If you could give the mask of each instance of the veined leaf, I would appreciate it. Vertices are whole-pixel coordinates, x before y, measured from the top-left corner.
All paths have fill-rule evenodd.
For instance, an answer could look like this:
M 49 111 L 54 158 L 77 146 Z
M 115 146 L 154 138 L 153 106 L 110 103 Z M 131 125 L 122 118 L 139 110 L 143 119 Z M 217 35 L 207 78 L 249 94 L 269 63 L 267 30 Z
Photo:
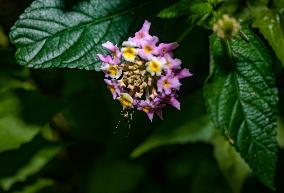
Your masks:
M 141 4 L 140 2 L 129 0 L 113 0 L 109 1 L 101 0 L 97 0 L 81 1 L 70 9 L 66 8 L 65 2 L 69 2 L 62 0 L 36 0 L 24 12 L 16 23 L 11 29 L 10 36 L 12 43 L 17 47 L 16 58 L 19 64 L 34 68 L 66 67 L 84 69 L 90 70 L 98 68 L 98 62 L 96 54 L 99 52 L 104 52 L 101 48 L 101 44 L 108 40 L 119 44 L 127 34 L 135 19 L 135 13 Z
M 276 118 L 278 99 L 277 90 L 275 86 L 275 82 L 271 67 L 272 62 L 268 52 L 263 44 L 257 36 L 250 29 L 242 29 L 249 39 L 249 41 L 245 40 L 240 36 L 235 39 L 227 41 L 222 41 L 214 35 L 210 38 L 211 54 L 211 67 L 212 71 L 206 83 L 204 90 L 204 94 L 208 104 L 208 109 L 217 128 L 221 129 L 223 133 L 235 147 L 250 166 L 255 174 L 264 184 L 270 188 L 274 189 L 274 179 L 277 156 L 276 125 Z
M 268 41 L 271 46 L 279 59 L 282 63 L 283 67 L 284 65 L 284 51 L 283 53 L 284 47 L 284 33 L 283 29 L 281 25 L 281 19 L 279 13 L 273 10 L 271 10 L 266 7 L 262 7 L 253 9 L 252 10 L 254 18 L 253 27 L 257 27 L 260 31 Z

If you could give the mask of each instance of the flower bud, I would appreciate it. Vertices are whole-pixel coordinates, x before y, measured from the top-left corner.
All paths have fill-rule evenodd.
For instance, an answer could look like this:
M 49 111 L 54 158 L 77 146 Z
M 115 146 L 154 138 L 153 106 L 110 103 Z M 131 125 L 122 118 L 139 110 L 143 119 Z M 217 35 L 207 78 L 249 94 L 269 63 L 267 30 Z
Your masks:
M 239 32 L 241 27 L 239 23 L 235 18 L 231 17 L 226 14 L 225 14 L 214 24 L 213 29 L 213 30 L 217 35 L 219 37 L 226 40 L 231 39 L 236 36 Z

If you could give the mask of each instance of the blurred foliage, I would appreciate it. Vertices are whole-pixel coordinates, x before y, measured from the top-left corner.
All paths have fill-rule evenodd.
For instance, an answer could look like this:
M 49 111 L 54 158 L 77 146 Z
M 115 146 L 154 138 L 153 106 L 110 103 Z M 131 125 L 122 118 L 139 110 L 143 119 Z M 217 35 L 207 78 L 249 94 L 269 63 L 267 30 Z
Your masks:
M 40 179 L 33 184 L 26 187 L 22 190 L 20 190 L 14 193 L 36 193 L 43 189 L 44 188 L 45 188 L 54 184 L 54 182 L 52 180 L 48 179 Z
M 97 0 L 36 0 L 32 6 L 35 10 L 29 8 L 24 15 L 20 16 L 31 4 L 33 0 L 0 0 L 0 163 L 0 193 L 133 193 L 173 193 L 256 193 L 284 192 L 283 178 L 284 160 L 284 116 L 284 88 L 283 57 L 284 5 L 283 0 L 192 0 L 146 1 L 120 0 L 103 1 Z M 261 82 L 276 79 L 276 86 L 279 92 L 279 108 L 277 129 L 278 155 L 265 155 L 270 158 L 274 156 L 275 162 L 269 162 L 269 166 L 276 167 L 275 180 L 275 192 L 265 186 L 257 179 L 262 175 L 270 175 L 269 182 L 274 174 L 266 170 L 260 174 L 251 169 L 238 152 L 233 141 L 219 121 L 213 123 L 206 110 L 207 105 L 203 97 L 203 86 L 207 76 L 214 77 L 216 68 L 210 68 L 209 48 L 215 45 L 209 45 L 209 37 L 212 33 L 212 25 L 224 14 L 229 14 L 239 19 L 242 24 L 251 28 L 250 32 L 245 31 L 236 42 L 227 42 L 235 50 L 245 52 L 238 58 L 243 60 L 245 67 L 237 71 L 252 73 L 247 68 L 260 61 L 248 60 L 257 56 L 258 52 L 269 54 L 272 59 L 272 76 L 269 68 L 259 68 L 263 76 L 253 75 L 262 81 L 252 84 L 259 87 Z M 151 124 L 143 113 L 136 112 L 130 124 L 120 116 L 120 104 L 113 100 L 103 81 L 103 75 L 94 71 L 88 71 L 76 69 L 32 69 L 24 66 L 47 67 L 51 66 L 79 68 L 94 69 L 96 65 L 94 57 L 100 48 L 101 41 L 112 40 L 118 43 L 124 38 L 136 31 L 145 18 L 152 22 L 151 32 L 158 35 L 164 42 L 179 41 L 180 47 L 175 54 L 183 61 L 183 66 L 189 68 L 194 76 L 184 81 L 179 97 L 181 108 L 179 112 L 169 107 L 164 113 L 164 120 L 155 120 Z M 214 48 L 225 68 L 225 73 L 218 78 L 224 78 L 229 71 L 226 61 L 227 52 Z M 47 44 L 34 61 L 29 61 L 41 43 L 42 38 L 46 38 Z M 85 26 L 84 21 L 92 23 L 79 40 L 81 44 L 67 44 L 72 40 L 76 40 Z M 268 89 L 263 87 L 259 96 L 276 102 L 275 95 L 264 94 Z M 63 42 L 55 49 L 57 34 L 63 25 Z M 207 99 L 219 96 L 223 91 L 214 88 L 214 92 L 207 90 Z M 255 43 L 251 32 L 261 44 L 254 53 L 248 42 Z M 225 105 L 236 95 L 232 93 L 222 100 L 220 106 Z M 50 12 L 42 7 L 56 3 L 56 8 Z M 277 141 L 272 133 L 265 141 L 269 144 Z M 91 50 L 86 51 L 90 39 L 97 41 Z M 63 56 L 59 52 L 71 45 L 69 52 Z M 9 40 L 9 31 L 19 18 L 10 35 L 15 48 Z M 220 109 L 216 106 L 216 118 L 220 120 Z M 253 131 L 264 131 L 264 126 L 257 126 Z M 112 17 L 116 25 L 106 26 Z M 68 62 L 78 57 L 82 60 L 77 63 Z M 86 13 L 98 17 L 85 18 Z M 94 7 L 89 2 L 101 2 Z M 103 24 L 95 25 L 100 19 L 104 20 Z M 109 34 L 102 35 L 106 29 L 110 30 Z M 36 41 L 35 45 L 31 43 L 28 37 Z M 276 122 L 271 121 L 267 125 L 273 126 Z M 13 57 L 18 47 L 17 58 Z M 224 117 L 231 115 L 226 110 Z M 264 169 L 262 164 L 254 166 Z M 259 106 L 260 111 L 268 108 Z M 64 17 L 73 10 L 75 13 Z M 239 114 L 234 118 L 241 119 Z M 76 31 L 70 31 L 74 26 Z M 271 128 L 271 133 L 277 128 Z M 122 5 L 117 7 L 111 5 Z M 277 115 L 273 112 L 271 116 Z
M 269 41 L 272 47 L 279 59 L 282 63 L 284 66 L 284 53 L 280 50 L 283 48 L 284 44 L 284 37 L 283 24 L 281 24 L 280 13 L 275 10 L 270 9 L 266 7 L 258 7 L 256 8 L 252 8 L 253 10 L 252 11 L 255 18 L 253 25 L 253 27 L 257 27 L 268 41 Z
M 215 135 L 213 139 L 212 138 L 212 142 L 214 146 L 214 155 L 217 162 L 225 178 L 228 182 L 233 192 L 241 192 L 243 184 L 246 179 L 250 174 L 251 172 L 249 167 L 241 157 L 234 149 L 228 141 L 226 140 L 219 134 L 220 135 Z

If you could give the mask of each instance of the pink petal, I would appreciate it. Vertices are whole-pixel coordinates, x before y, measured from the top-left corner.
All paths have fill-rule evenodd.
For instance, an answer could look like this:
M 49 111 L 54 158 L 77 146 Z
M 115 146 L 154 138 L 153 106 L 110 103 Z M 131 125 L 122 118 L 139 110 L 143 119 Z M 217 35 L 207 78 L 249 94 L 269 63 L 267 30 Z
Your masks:
M 193 76 L 193 74 L 189 72 L 189 70 L 185 68 L 186 69 L 181 70 L 177 75 L 178 78 L 180 79 L 188 77 Z
M 173 97 L 172 97 L 169 102 L 169 104 L 176 108 L 176 109 L 180 110 L 180 102 Z
M 151 23 L 146 20 L 145 21 L 142 27 L 139 31 L 142 31 L 148 33 L 150 29 L 151 25 Z
M 169 88 L 165 89 L 164 90 L 166 95 L 167 95 L 171 94 L 172 90 Z
M 171 87 L 172 88 L 176 89 L 181 86 L 181 83 L 180 83 L 178 78 L 175 77 L 175 78 L 170 79 Z
M 103 47 L 111 51 L 115 51 L 117 47 L 118 46 L 115 46 L 112 42 L 108 41 L 106 43 L 102 44 Z
M 180 59 L 174 59 L 170 62 L 172 62 L 172 68 L 176 69 L 180 69 L 181 67 L 181 63 L 182 63 Z
M 100 61 L 104 62 L 105 63 L 111 63 L 112 61 L 112 57 L 108 55 L 106 56 L 101 55 L 103 54 L 97 54 L 98 57 Z
M 152 112 L 147 113 L 147 115 L 151 122 L 152 122 L 154 114 L 154 112 L 150 111 Z
M 159 44 L 158 49 L 158 53 L 156 53 L 162 56 L 163 56 L 168 53 L 169 54 L 171 54 L 173 50 L 177 48 L 179 45 L 178 43 L 174 42 L 172 43 L 163 43 Z

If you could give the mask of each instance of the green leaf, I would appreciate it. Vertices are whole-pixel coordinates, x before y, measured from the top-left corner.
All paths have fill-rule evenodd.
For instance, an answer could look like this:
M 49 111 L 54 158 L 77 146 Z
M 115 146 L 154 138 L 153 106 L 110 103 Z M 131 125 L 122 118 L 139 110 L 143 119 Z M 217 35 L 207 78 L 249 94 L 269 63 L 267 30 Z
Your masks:
M 37 193 L 41 190 L 48 187 L 53 185 L 54 183 L 54 181 L 49 179 L 41 179 L 37 180 L 34 184 L 29 185 L 25 187 L 24 188 L 23 190 L 15 192 L 16 193 Z
M 210 122 L 209 118 L 205 116 L 205 117 L 198 118 L 191 120 L 190 120 L 178 127 L 170 129 L 172 130 L 167 130 L 163 127 L 158 130 L 143 142 L 142 144 L 135 148 L 131 154 L 131 158 L 136 158 L 149 151 L 155 148 L 167 145 L 184 144 L 188 143 L 203 142 L 209 142 L 212 136 L 214 130 L 213 129 L 214 127 Z
M 158 17 L 168 19 L 182 16 L 189 15 L 194 18 L 196 18 L 200 19 L 211 14 L 213 8 L 211 4 L 206 2 L 193 1 L 193 2 L 190 0 L 182 0 L 177 3 L 165 9 L 158 13 Z
M 1 177 L 0 180 L 0 184 L 2 188 L 6 191 L 10 189 L 15 183 L 24 181 L 30 176 L 35 174 L 41 170 L 59 151 L 62 148 L 58 146 L 49 146 L 51 147 L 46 147 L 42 148 L 35 153 L 26 164 L 22 165 L 21 167 L 17 169 L 17 172 L 10 176 Z
M 277 158 L 276 125 L 276 117 L 278 101 L 277 90 L 275 86 L 275 82 L 271 67 L 272 62 L 268 52 L 261 40 L 250 30 L 244 27 L 243 31 L 249 39 L 248 41 L 239 36 L 232 40 L 226 41 L 222 41 L 214 35 L 210 38 L 211 56 L 211 73 L 206 83 L 204 90 L 204 94 L 208 104 L 208 109 L 215 124 L 235 147 L 250 166 L 255 174 L 263 184 L 274 190 L 275 165 Z
M 214 146 L 214 156 L 224 176 L 231 188 L 233 192 L 238 193 L 240 193 L 242 189 L 243 184 L 250 173 L 250 168 L 236 151 L 230 144 L 230 143 L 223 138 L 218 131 L 218 135 L 215 136 L 212 140 L 212 142 Z
M 20 116 L 21 110 L 20 103 L 19 99 L 12 94 L 10 93 L 1 93 L 0 100 L 0 153 L 9 150 L 17 149 L 19 147 L 23 144 L 32 140 L 35 136 L 40 131 L 40 127 L 36 125 L 26 123 Z
M 268 41 L 271 46 L 276 54 L 278 58 L 282 63 L 283 67 L 284 65 L 284 51 L 283 53 L 284 47 L 284 33 L 283 28 L 281 25 L 281 19 L 279 13 L 273 10 L 271 10 L 266 7 L 261 7 L 253 9 L 252 8 L 252 12 L 254 17 L 254 21 L 252 26 L 259 29 L 260 31 Z
M 34 68 L 66 67 L 71 68 L 76 68 L 90 70 L 98 68 L 98 62 L 96 54 L 102 52 L 101 44 L 107 41 L 111 41 L 115 43 L 120 43 L 127 34 L 136 18 L 135 13 L 141 5 L 140 2 L 129 0 L 111 0 L 113 1 L 97 0 L 81 1 L 70 9 L 65 5 L 64 0 L 36 0 L 24 12 L 16 23 L 11 29 L 10 36 L 12 43 L 17 47 L 16 58 L 19 64 Z

